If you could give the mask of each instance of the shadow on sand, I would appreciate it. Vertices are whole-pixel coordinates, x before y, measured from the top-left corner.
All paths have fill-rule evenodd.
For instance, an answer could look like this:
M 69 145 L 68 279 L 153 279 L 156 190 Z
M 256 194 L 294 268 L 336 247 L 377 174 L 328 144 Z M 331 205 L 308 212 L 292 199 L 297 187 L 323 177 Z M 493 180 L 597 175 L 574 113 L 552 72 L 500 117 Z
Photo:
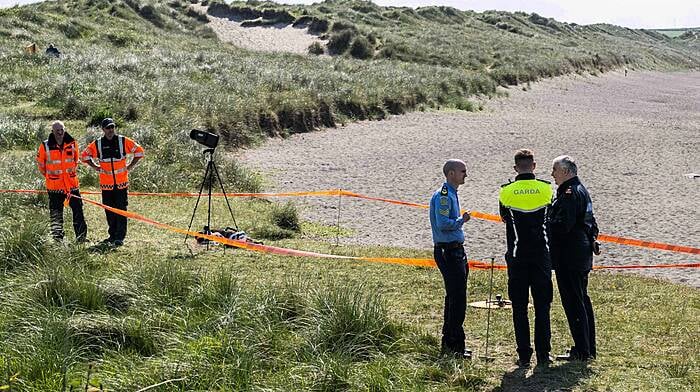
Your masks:
M 535 367 L 532 371 L 528 378 L 528 368 L 518 368 L 504 374 L 502 378 L 501 385 L 493 389 L 492 392 L 551 391 L 569 390 L 573 387 L 578 384 L 581 379 L 588 377 L 591 373 L 587 363 L 578 361 L 567 362 L 560 365 L 554 364 L 549 367 Z

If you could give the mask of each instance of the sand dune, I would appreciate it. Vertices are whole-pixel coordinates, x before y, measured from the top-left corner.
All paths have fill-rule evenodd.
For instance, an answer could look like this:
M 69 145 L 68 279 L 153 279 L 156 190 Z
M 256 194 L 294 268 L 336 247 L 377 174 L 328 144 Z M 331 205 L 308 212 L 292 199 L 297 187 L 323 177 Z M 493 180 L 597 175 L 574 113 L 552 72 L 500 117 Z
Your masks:
M 264 172 L 271 179 L 270 190 L 290 191 L 341 188 L 373 195 L 427 203 L 433 190 L 442 182 L 440 168 L 445 159 L 455 157 L 465 159 L 469 172 L 467 183 L 460 190 L 461 207 L 497 214 L 498 187 L 512 177 L 512 153 L 520 147 L 534 149 L 538 163 L 537 175 L 550 181 L 551 159 L 561 154 L 570 154 L 579 162 L 580 176 L 591 192 L 601 231 L 608 234 L 700 247 L 700 179 L 685 175 L 700 172 L 700 73 L 632 73 L 627 77 L 620 73 L 610 73 L 600 77 L 569 76 L 544 81 L 533 85 L 529 92 L 513 87 L 508 98 L 487 100 L 484 111 L 476 113 L 456 112 L 414 113 L 377 122 L 365 121 L 339 128 L 268 141 L 264 146 L 243 153 L 242 158 L 248 165 Z M 353 228 L 356 234 L 340 241 L 349 244 L 370 244 L 427 249 L 431 247 L 430 230 L 426 211 L 378 203 L 347 199 L 342 202 L 341 225 Z M 700 257 L 605 243 L 604 254 L 594 260 L 599 265 L 651 264 L 700 262 Z M 500 260 L 505 249 L 504 230 L 501 224 L 474 220 L 466 225 L 469 257 L 481 260 L 495 254 Z M 305 218 L 335 223 L 337 201 L 307 198 L 302 203 L 302 213 Z M 634 272 L 700 287 L 700 269 L 669 269 L 665 270 L 638 270 Z
M 233 44 L 235 46 L 250 50 L 268 52 L 284 52 L 302 54 L 308 54 L 308 48 L 312 43 L 318 42 L 324 47 L 326 42 L 313 35 L 308 33 L 307 28 L 296 28 L 289 25 L 279 25 L 264 27 L 242 27 L 241 22 L 225 18 L 208 15 L 209 25 L 221 41 Z M 207 7 L 203 7 L 199 4 L 194 4 L 190 7 L 200 12 L 206 14 Z

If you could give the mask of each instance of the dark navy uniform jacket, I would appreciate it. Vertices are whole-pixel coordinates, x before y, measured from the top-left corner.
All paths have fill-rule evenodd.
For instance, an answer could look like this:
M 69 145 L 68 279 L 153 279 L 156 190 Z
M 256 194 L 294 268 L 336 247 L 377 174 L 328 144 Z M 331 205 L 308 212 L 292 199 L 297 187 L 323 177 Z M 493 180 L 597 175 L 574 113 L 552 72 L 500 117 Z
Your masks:
M 590 271 L 592 267 L 592 246 L 598 235 L 598 227 L 593 214 L 592 202 L 589 193 L 577 177 L 573 177 L 560 185 L 557 190 L 556 197 L 550 209 L 548 222 L 550 230 L 550 249 L 553 267 L 557 269 L 563 269 L 579 271 Z

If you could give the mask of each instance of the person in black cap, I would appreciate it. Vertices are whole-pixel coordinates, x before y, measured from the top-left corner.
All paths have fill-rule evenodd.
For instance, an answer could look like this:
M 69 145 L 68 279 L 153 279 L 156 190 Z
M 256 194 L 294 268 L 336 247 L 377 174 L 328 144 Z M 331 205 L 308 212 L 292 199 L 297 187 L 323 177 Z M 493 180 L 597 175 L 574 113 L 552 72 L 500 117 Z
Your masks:
M 82 161 L 96 170 L 100 173 L 100 186 L 102 190 L 102 201 L 105 205 L 126 211 L 128 204 L 128 174 L 144 156 L 144 149 L 130 138 L 115 133 L 116 126 L 112 118 L 105 118 L 101 123 L 104 136 L 88 145 L 82 154 Z M 105 210 L 109 229 L 109 237 L 102 242 L 116 246 L 123 245 L 127 230 L 127 218 L 111 211 Z M 131 162 L 127 163 L 127 156 L 132 156 Z M 93 161 L 98 160 L 99 165 Z

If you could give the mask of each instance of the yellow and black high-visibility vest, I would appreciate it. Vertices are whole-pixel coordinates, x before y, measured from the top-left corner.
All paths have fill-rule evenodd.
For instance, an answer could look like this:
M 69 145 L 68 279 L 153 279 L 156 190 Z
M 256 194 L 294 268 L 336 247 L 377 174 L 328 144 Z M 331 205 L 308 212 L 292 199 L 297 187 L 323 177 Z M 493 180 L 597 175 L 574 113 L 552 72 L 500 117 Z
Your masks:
M 511 262 L 521 260 L 543 261 L 549 264 L 549 243 L 546 220 L 547 216 L 547 210 L 551 204 L 553 193 L 549 182 L 535 178 L 534 174 L 526 173 L 517 176 L 515 181 L 502 185 L 499 196 L 500 214 L 506 225 L 507 248 L 506 261 Z

